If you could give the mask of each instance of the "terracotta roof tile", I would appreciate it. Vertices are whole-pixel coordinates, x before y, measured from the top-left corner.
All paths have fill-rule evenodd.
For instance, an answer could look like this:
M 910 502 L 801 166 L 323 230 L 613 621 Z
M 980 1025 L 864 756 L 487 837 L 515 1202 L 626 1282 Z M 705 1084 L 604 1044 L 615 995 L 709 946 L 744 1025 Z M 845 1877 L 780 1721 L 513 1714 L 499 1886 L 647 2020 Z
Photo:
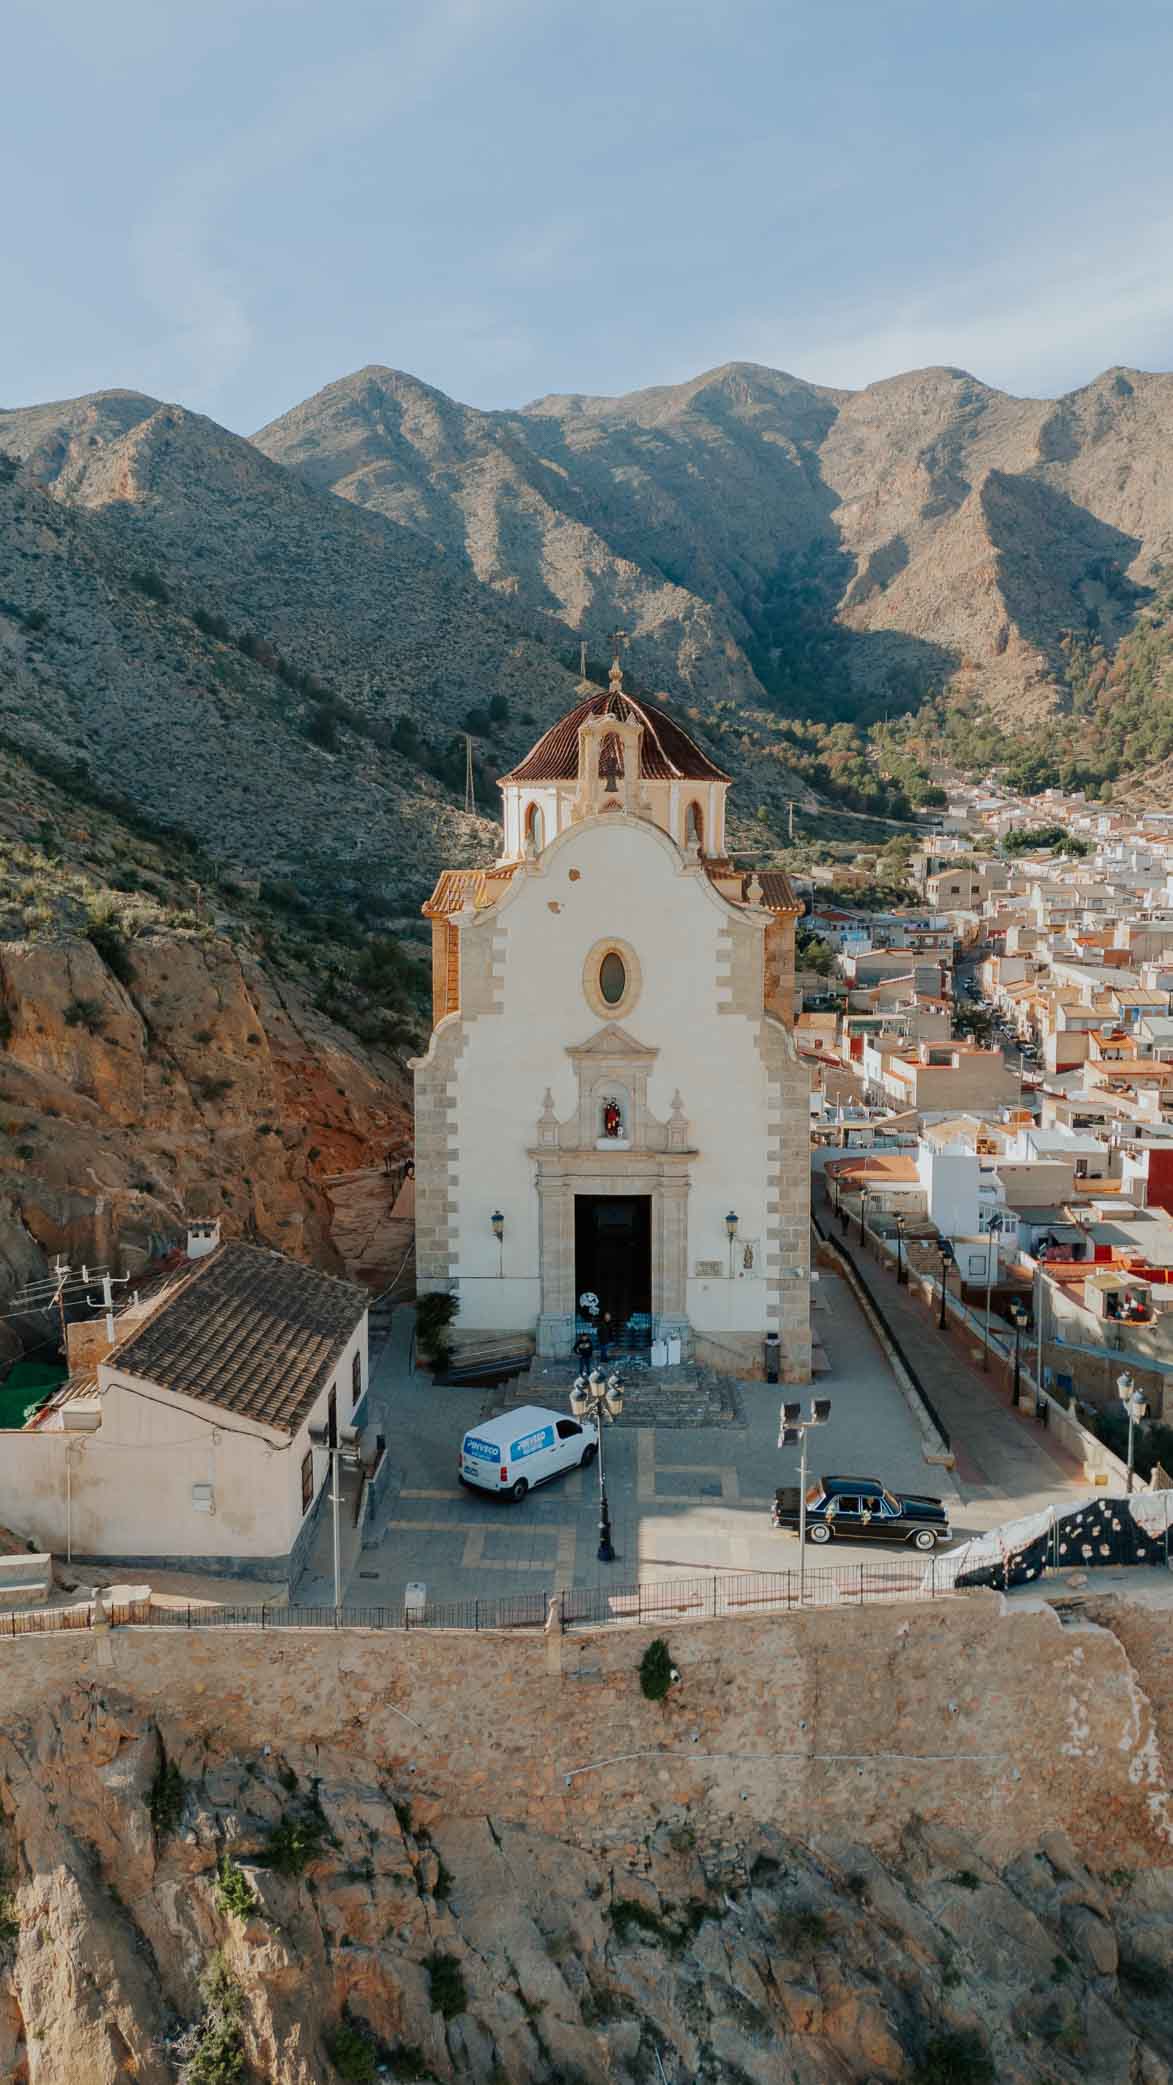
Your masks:
M 298 1431 L 336 1367 L 339 1356 L 362 1319 L 370 1300 L 365 1291 L 265 1248 L 233 1240 L 194 1265 L 190 1274 L 139 1329 L 107 1356 L 104 1367 L 142 1377 L 167 1390 L 292 1435 Z
M 797 916 L 802 914 L 803 906 L 797 898 L 788 876 L 782 871 L 768 870 L 759 873 L 759 878 L 763 895 L 762 902 L 769 909 L 782 912 L 794 912 Z
M 730 777 L 714 764 L 676 720 L 659 707 L 633 696 L 599 689 L 595 691 L 542 736 L 512 772 L 500 778 L 502 783 L 574 780 L 578 771 L 578 735 L 581 725 L 593 717 L 613 716 L 622 721 L 632 716 L 644 726 L 641 744 L 641 778 L 647 780 L 683 779 L 729 781 Z
M 482 909 L 496 902 L 516 872 L 517 864 L 512 863 L 483 869 L 469 868 L 443 871 L 431 896 L 422 908 L 425 917 L 445 917 L 458 910 L 470 899 L 476 909 Z

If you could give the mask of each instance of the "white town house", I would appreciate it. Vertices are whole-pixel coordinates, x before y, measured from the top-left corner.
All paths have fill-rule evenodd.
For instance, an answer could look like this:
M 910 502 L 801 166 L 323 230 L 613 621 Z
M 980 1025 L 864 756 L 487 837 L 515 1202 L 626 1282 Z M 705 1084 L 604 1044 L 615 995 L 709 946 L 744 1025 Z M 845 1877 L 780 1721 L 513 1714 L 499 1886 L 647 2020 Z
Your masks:
M 420 1291 L 450 1290 L 459 1298 L 455 1343 L 527 1335 L 543 1356 L 566 1356 L 583 1325 L 608 1320 L 615 1339 L 681 1338 L 684 1354 L 732 1374 L 761 1374 L 767 1335 L 776 1334 L 783 1380 L 809 1377 L 809 1080 L 792 1040 L 794 922 L 800 910 L 782 873 L 745 874 L 724 852 L 727 778 L 665 709 L 624 693 L 617 663 L 607 690 L 582 683 L 583 700 L 504 779 L 504 851 L 491 867 L 445 872 L 424 909 L 433 931 L 433 1032 L 427 1055 L 415 1061 L 418 1279 Z

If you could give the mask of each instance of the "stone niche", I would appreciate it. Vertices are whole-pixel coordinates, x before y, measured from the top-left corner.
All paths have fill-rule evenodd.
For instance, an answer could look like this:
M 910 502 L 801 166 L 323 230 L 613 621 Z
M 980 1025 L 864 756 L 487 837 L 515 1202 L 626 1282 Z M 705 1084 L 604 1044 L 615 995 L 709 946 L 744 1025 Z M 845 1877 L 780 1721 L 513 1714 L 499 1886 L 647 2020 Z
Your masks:
M 669 1118 L 662 1122 L 648 1108 L 647 1085 L 659 1051 L 641 1044 L 618 1024 L 608 1023 L 584 1043 L 566 1049 L 577 1074 L 578 1104 L 571 1115 L 560 1121 L 547 1088 L 531 1154 L 536 1167 L 539 1202 L 541 1304 L 537 1328 L 537 1352 L 545 1357 L 566 1353 L 572 1343 L 575 1320 L 575 1195 L 648 1195 L 651 1203 L 651 1262 L 653 1335 L 687 1339 L 687 1204 L 695 1152 L 681 1094 L 674 1095 Z M 618 1114 L 618 1132 L 608 1132 L 612 1109 Z

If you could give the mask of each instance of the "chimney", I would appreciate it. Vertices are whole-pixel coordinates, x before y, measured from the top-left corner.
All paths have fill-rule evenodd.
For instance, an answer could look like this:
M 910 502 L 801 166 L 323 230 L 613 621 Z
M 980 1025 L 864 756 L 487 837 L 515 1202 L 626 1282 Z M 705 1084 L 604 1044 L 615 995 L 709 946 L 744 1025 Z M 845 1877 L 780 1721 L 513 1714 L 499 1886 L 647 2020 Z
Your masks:
M 190 1220 L 188 1224 L 186 1249 L 189 1260 L 195 1260 L 211 1253 L 217 1248 L 220 1242 L 220 1220 L 216 1219 Z

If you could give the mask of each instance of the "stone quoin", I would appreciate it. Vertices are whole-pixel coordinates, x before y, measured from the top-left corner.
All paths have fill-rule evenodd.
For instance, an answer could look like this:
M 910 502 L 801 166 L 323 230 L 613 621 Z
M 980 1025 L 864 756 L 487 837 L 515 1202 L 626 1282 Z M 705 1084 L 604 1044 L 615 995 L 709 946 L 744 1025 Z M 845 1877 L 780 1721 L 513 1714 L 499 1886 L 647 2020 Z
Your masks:
M 762 1374 L 766 1334 L 777 1334 L 782 1378 L 800 1383 L 810 1376 L 808 1076 L 792 1040 L 795 921 L 801 910 L 783 873 L 748 874 L 725 851 L 726 776 L 664 708 L 625 693 L 617 660 L 607 689 L 581 683 L 582 701 L 503 780 L 504 842 L 500 859 L 486 868 L 445 872 L 424 909 L 433 933 L 433 1030 L 427 1054 L 415 1061 L 418 1289 L 457 1295 L 456 1344 L 499 1335 L 533 1339 L 541 1356 L 569 1356 L 584 1319 L 616 1340 L 677 1337 L 696 1360 L 737 1375 Z

